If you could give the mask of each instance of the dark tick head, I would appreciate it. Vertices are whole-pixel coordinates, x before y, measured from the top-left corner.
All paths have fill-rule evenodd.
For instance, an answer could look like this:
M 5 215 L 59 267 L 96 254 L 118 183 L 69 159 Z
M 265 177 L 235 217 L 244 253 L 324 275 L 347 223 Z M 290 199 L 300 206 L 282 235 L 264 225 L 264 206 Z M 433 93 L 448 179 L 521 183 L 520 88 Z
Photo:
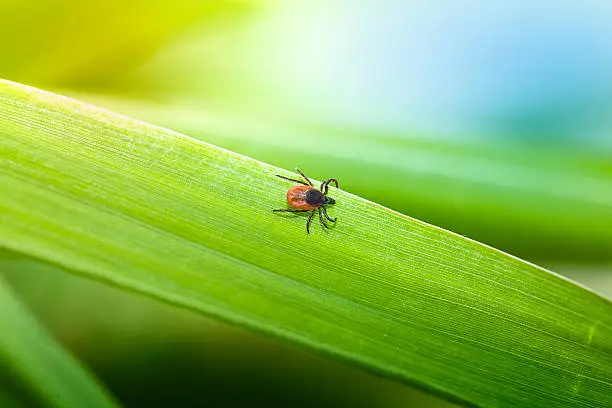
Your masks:
M 324 204 L 334 204 L 336 203 L 334 199 L 330 197 L 324 196 L 323 203 Z
M 317 190 L 313 188 L 313 189 L 308 190 L 306 193 L 306 202 L 311 205 L 314 206 L 319 206 L 323 204 L 324 204 L 326 198 L 321 191 Z

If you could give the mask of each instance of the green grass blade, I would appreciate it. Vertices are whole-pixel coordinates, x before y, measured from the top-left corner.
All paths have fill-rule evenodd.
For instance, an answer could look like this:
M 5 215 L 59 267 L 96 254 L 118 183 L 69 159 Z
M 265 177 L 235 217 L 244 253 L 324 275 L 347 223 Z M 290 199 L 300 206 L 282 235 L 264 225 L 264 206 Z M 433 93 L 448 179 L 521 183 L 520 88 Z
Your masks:
M 0 369 L 0 384 L 0 398 L 1 406 L 11 406 L 27 402 L 27 406 L 74 408 L 89 407 L 116 407 L 107 394 L 73 357 L 52 340 L 31 314 L 15 297 L 11 289 L 0 274 Z M 25 399 L 18 402 L 3 386 L 8 387 Z
M 233 115 L 218 107 L 215 114 L 196 100 L 183 100 L 166 103 L 127 100 L 87 94 L 76 94 L 80 98 L 119 112 L 161 125 L 242 154 L 289 169 L 297 163 L 322 177 L 331 174 L 342 178 L 344 189 L 399 211 L 458 232 L 530 260 L 538 260 L 545 264 L 612 263 L 612 228 L 605 228 L 612 223 L 612 157 L 604 151 L 595 152 L 560 146 L 504 143 L 494 137 L 488 142 L 471 142 L 420 137 L 408 134 L 387 134 L 383 131 L 360 132 L 287 123 L 253 114 L 249 117 Z
M 69 270 L 246 326 L 431 391 L 455 401 L 482 406 L 612 406 L 612 303 L 584 288 L 547 271 L 486 246 L 413 219 L 334 188 L 330 195 L 338 201 L 329 214 L 339 220 L 335 227 L 325 232 L 315 221 L 310 236 L 306 235 L 304 216 L 273 214 L 272 209 L 285 207 L 285 193 L 290 184 L 273 176 L 291 173 L 172 132 L 64 98 L 13 83 L 0 82 L 1 191 L 7 192 L 0 201 L 0 246 L 65 267 Z

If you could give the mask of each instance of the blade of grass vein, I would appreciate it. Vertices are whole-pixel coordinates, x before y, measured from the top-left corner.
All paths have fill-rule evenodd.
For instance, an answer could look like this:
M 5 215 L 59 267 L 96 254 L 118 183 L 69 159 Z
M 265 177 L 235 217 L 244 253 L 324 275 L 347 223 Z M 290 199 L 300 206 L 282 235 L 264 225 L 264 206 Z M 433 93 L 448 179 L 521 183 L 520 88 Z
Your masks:
M 133 289 L 275 335 L 388 376 L 401 379 L 467 404 L 525 406 L 596 406 L 610 402 L 612 377 L 611 303 L 581 287 L 517 259 L 451 233 L 417 221 L 341 191 L 334 191 L 338 226 L 327 232 L 318 229 L 309 237 L 303 232 L 303 219 L 276 217 L 269 212 L 283 203 L 287 184 L 273 176 L 281 170 L 170 132 L 29 88 L 7 84 L 0 103 L 0 131 L 5 137 L 5 156 L 10 162 L 0 186 L 13 194 L 0 202 L 0 214 L 10 214 L 0 226 L 0 244 L 93 277 Z
M 3 384 L 20 396 L 19 402 L 44 407 L 78 408 L 83 407 L 116 407 L 106 392 L 100 387 L 86 370 L 75 359 L 52 340 L 25 307 L 21 305 L 8 285 L 0 274 L 0 347 L 0 378 Z

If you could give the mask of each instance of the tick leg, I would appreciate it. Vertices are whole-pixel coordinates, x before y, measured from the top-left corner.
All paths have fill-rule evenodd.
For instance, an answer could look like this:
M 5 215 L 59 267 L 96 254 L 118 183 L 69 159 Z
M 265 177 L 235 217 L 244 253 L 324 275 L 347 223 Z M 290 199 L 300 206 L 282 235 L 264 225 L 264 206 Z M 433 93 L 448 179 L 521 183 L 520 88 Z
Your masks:
M 307 185 L 309 185 L 303 181 L 290 178 L 280 175 L 275 175 L 278 177 L 287 180 L 295 182 L 300 184 Z
M 293 212 L 291 213 L 307 212 L 311 210 L 292 209 L 277 209 L 275 210 L 271 210 L 274 212 Z
M 335 185 L 337 189 L 338 187 L 338 183 L 337 179 L 331 178 L 326 181 L 322 182 L 320 190 L 324 193 L 325 196 L 328 192 L 328 188 L 329 184 L 333 182 Z
M 312 211 L 309 217 L 306 225 L 307 232 L 309 235 L 309 229 L 312 218 L 316 210 L 312 210 Z
M 309 178 L 298 168 L 296 168 L 296 170 L 308 183 L 308 185 L 313 186 L 313 185 Z
M 318 212 L 319 214 L 320 221 L 327 230 L 329 228 L 326 224 L 323 217 L 321 209 L 319 208 Z
M 326 218 L 330 221 L 332 222 L 336 222 L 337 220 L 337 218 L 332 219 L 332 218 L 329 217 L 326 210 L 326 206 L 323 206 L 322 208 L 325 218 Z

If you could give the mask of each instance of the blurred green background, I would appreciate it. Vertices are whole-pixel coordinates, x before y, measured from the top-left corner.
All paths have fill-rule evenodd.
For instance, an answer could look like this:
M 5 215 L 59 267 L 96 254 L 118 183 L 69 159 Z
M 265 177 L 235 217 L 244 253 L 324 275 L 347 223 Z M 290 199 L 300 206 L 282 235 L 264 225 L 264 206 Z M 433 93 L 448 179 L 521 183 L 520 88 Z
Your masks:
M 288 169 L 299 166 L 315 178 L 338 177 L 344 189 L 420 219 L 467 236 L 566 275 L 607 296 L 612 296 L 612 47 L 612 5 L 606 1 L 516 1 L 512 3 L 376 0 L 300 1 L 148 1 L 0 0 L 0 77 L 61 93 L 171 129 Z M 85 280 L 14 253 L 1 252 L 0 267 L 4 275 L 53 335 L 86 363 L 126 407 L 205 406 L 352 406 L 359 407 L 452 406 L 413 389 L 272 342 L 258 335 L 227 326 L 160 303 Z M 10 402 L 8 394 L 0 388 L 0 401 Z

